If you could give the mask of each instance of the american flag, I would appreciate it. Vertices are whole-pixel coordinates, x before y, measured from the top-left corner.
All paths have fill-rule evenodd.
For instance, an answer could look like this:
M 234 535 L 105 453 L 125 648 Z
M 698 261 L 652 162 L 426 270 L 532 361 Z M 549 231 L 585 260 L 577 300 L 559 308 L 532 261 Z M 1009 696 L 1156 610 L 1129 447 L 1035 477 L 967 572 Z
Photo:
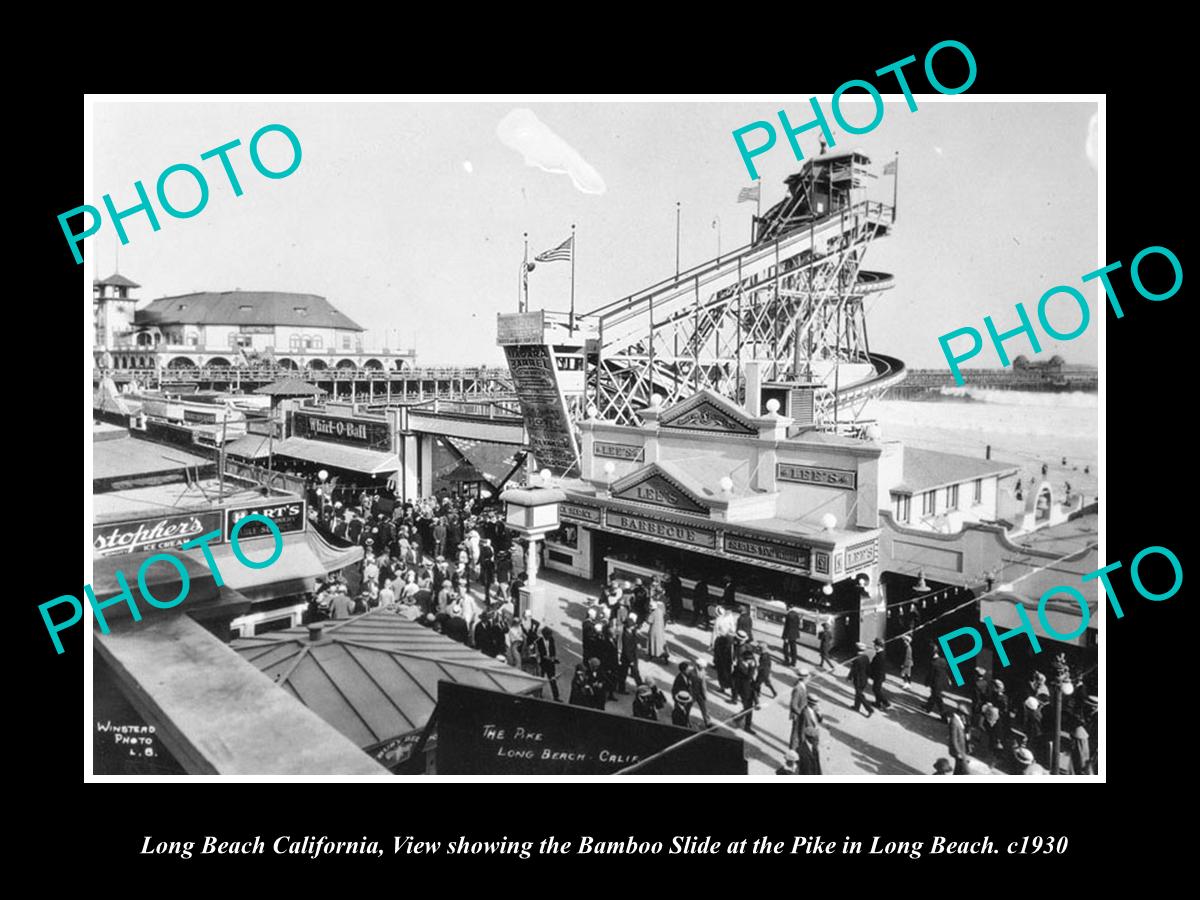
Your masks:
M 748 188 L 742 188 L 739 193 L 737 200 L 738 203 L 750 201 L 758 201 L 760 197 L 760 193 L 761 183 Z
M 572 257 L 573 247 L 573 236 L 556 247 L 552 249 L 535 256 L 535 262 L 570 261 Z
M 885 165 L 882 171 L 882 175 L 893 174 L 897 174 L 898 162 L 895 158 L 893 160 Z

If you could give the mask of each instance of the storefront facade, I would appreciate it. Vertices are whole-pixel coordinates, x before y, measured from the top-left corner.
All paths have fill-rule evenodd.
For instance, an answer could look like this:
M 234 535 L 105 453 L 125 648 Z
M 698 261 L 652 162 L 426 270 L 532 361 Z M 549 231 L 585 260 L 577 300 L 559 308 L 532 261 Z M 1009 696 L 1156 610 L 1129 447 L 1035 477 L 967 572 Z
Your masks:
M 713 599 L 720 597 L 726 575 L 733 580 L 738 601 L 750 605 L 769 631 L 779 628 L 788 602 L 798 602 L 812 620 L 811 634 L 823 617 L 842 621 L 839 637 L 854 640 L 874 638 L 882 624 L 882 603 L 875 588 L 878 582 L 878 468 L 881 446 L 812 432 L 787 437 L 792 420 L 774 415 L 756 418 L 714 392 L 704 391 L 670 408 L 643 410 L 641 426 L 624 426 L 592 420 L 582 422 L 581 479 L 560 483 L 568 498 L 560 507 L 561 528 L 547 537 L 545 566 L 587 578 L 603 578 L 615 573 L 642 577 L 678 571 L 688 593 L 700 577 L 706 579 Z
M 288 413 L 287 437 L 273 445 L 272 452 L 276 467 L 302 472 L 325 470 L 343 486 L 384 488 L 401 467 L 398 451 L 397 411 L 388 410 L 381 414 L 362 413 L 352 405 L 331 404 L 321 407 L 300 407 Z
M 143 556 L 149 552 L 169 551 L 208 567 L 203 548 L 181 549 L 181 545 L 216 530 L 220 536 L 207 544 L 224 584 L 251 601 L 250 608 L 230 622 L 229 630 L 233 636 L 247 636 L 298 625 L 317 580 L 359 561 L 362 548 L 334 548 L 308 528 L 306 501 L 297 495 L 253 496 L 259 492 L 241 492 L 227 506 L 188 510 L 131 518 L 99 516 L 93 528 L 94 554 L 97 558 L 128 555 Z M 282 536 L 283 547 L 278 559 L 266 568 L 256 569 L 242 564 L 233 553 L 232 532 L 239 521 L 252 513 L 270 518 Z M 252 560 L 264 560 L 274 553 L 275 539 L 263 523 L 250 522 L 240 528 L 237 541 L 244 555 Z

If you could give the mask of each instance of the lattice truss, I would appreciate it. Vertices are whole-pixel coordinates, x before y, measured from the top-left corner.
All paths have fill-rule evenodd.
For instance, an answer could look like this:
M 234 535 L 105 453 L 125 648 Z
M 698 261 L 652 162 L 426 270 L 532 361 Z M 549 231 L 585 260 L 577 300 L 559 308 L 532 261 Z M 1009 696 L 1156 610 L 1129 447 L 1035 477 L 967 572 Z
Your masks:
M 891 284 L 861 270 L 870 243 L 888 232 L 892 209 L 877 203 L 861 203 L 841 214 L 747 248 L 589 315 L 598 320 L 601 352 L 598 365 L 588 372 L 588 391 L 601 417 L 632 424 L 655 392 L 669 405 L 708 387 L 741 403 L 740 372 L 745 361 L 764 362 L 764 379 L 806 379 L 815 362 L 871 363 L 863 301 L 865 293 Z M 870 390 L 839 392 L 838 419 L 855 419 L 871 395 Z M 816 396 L 818 425 L 833 428 L 834 385 L 830 384 Z

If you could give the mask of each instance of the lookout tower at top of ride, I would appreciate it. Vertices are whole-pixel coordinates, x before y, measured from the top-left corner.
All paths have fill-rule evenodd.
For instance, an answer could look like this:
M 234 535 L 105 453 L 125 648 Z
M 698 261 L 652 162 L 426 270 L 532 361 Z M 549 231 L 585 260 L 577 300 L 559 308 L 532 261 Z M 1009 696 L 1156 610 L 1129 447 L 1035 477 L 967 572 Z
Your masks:
M 856 200 L 865 199 L 865 193 L 869 180 L 876 177 L 869 169 L 870 160 L 864 153 L 853 149 L 822 154 L 806 160 L 801 170 L 785 179 L 789 195 L 772 207 L 762 216 L 755 219 L 754 246 L 802 227 L 807 227 L 819 220 L 853 207 Z

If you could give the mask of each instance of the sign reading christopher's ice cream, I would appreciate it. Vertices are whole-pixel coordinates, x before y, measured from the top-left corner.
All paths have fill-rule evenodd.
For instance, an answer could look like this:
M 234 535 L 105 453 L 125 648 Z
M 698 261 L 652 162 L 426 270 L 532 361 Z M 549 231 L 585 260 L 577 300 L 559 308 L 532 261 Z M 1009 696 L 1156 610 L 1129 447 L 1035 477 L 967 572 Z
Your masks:
M 220 528 L 222 514 L 218 511 L 158 517 L 118 523 L 98 524 L 93 527 L 93 542 L 95 556 L 108 556 L 177 547 L 195 538 Z

